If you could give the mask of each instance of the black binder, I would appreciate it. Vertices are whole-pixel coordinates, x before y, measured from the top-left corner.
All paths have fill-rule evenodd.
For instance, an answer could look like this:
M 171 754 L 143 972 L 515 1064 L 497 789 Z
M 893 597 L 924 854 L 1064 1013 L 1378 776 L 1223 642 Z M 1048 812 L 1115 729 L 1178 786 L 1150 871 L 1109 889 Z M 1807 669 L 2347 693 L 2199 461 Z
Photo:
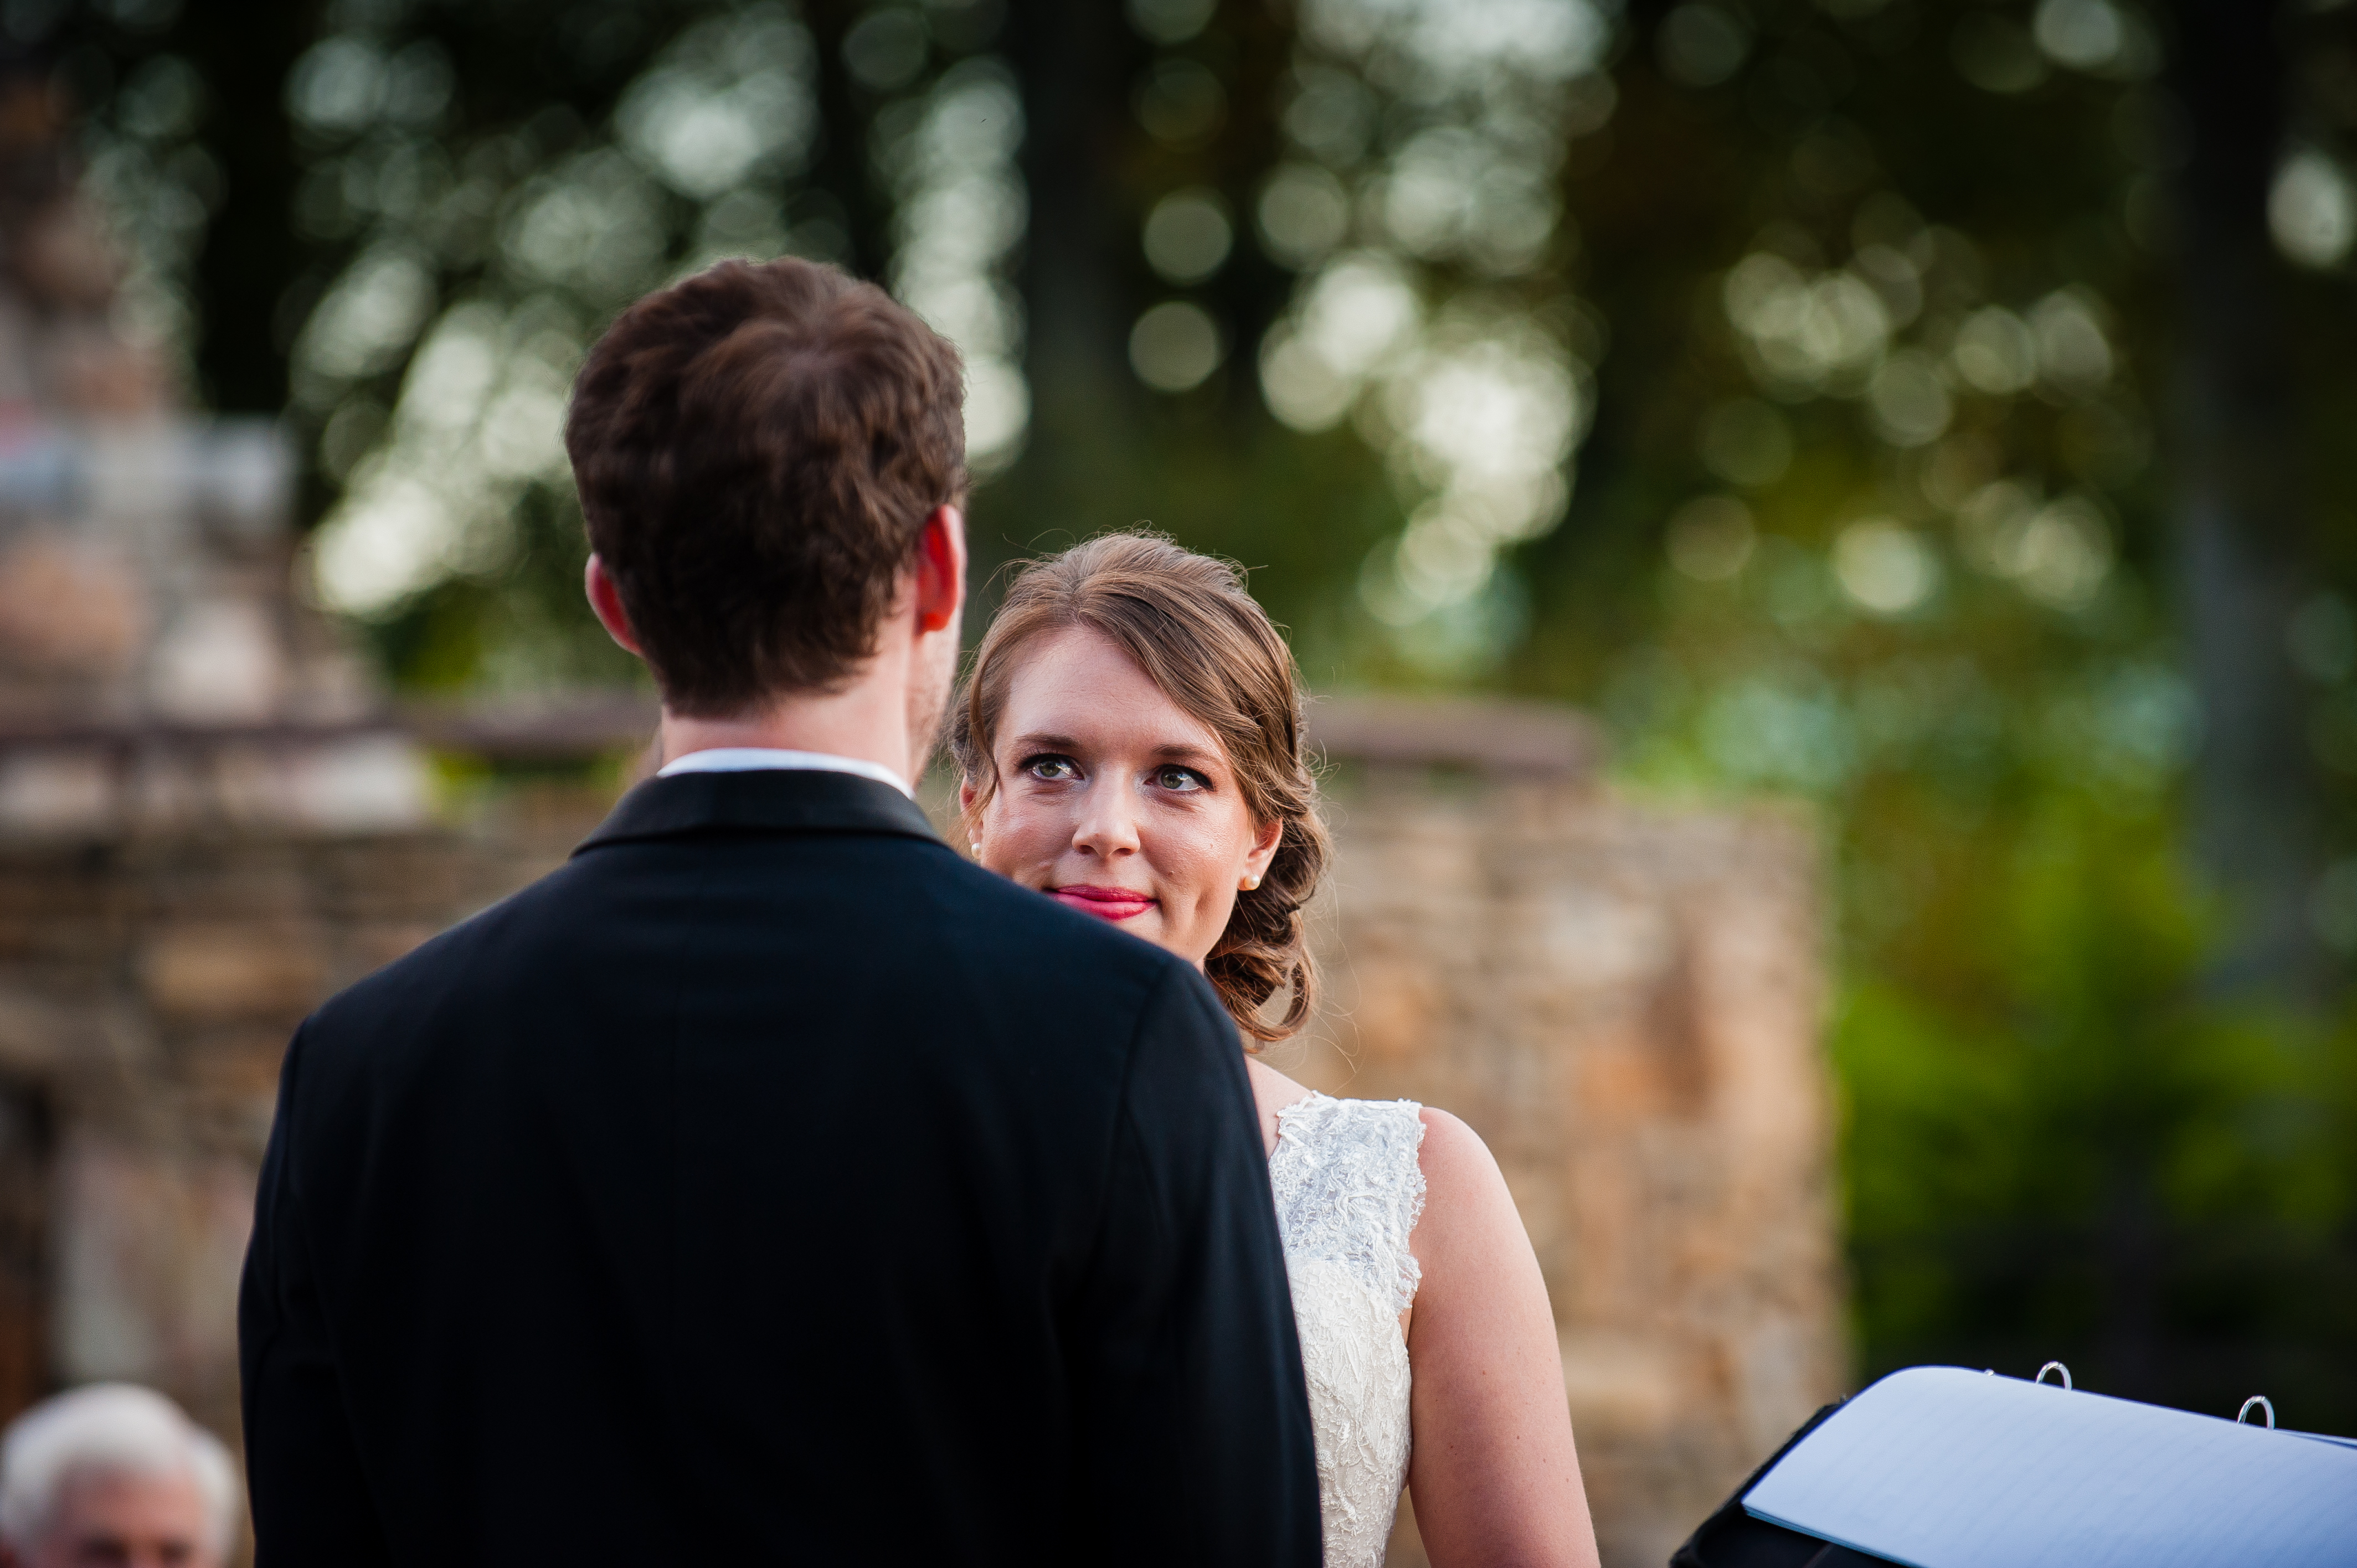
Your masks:
M 1761 1465 L 1732 1494 L 1672 1555 L 1669 1568 L 1864 1568 L 1890 1562 L 1750 1516 L 1741 1502 L 1744 1495 L 1792 1449 L 1841 1406 L 1840 1402 L 1822 1407 Z

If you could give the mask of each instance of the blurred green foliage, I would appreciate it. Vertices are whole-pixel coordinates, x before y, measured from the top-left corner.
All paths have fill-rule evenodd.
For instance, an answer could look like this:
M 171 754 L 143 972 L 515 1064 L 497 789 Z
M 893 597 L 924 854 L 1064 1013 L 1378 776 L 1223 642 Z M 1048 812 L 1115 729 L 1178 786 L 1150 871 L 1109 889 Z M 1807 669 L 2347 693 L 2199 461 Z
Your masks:
M 2196 1410 L 2228 1411 L 2251 1391 L 2273 1390 L 2298 1421 L 2336 1427 L 2357 1392 L 2344 1352 L 2351 1324 L 2351 1038 L 2306 1018 L 2201 1004 L 2198 983 L 2210 933 L 2165 815 L 2061 794 L 2041 803 L 1970 889 L 1986 906 L 1918 935 L 1945 934 L 1945 961 L 1852 979 L 1835 1030 L 1835 1053 L 1849 1103 L 1845 1165 L 1858 1313 L 1870 1354 L 1889 1365 L 1939 1359 L 2020 1369 L 2059 1356 L 2094 1389 L 2154 1388 Z
M 2357 1029 L 2337 966 L 2357 941 L 2357 861 L 2342 861 L 2357 767 L 2357 471 L 2336 437 L 2357 399 L 2349 263 L 2357 205 L 2340 157 L 2357 119 L 2350 8 L 2125 0 L 280 0 L 256 12 L 119 2 L 5 12 L 91 106 L 93 174 L 133 221 L 143 283 L 205 396 L 285 412 L 312 449 L 322 577 L 406 685 L 521 687 L 631 678 L 579 604 L 579 528 L 554 437 L 565 384 L 597 327 L 633 295 L 718 254 L 798 252 L 881 277 L 960 339 L 974 367 L 980 565 L 1143 519 L 1247 564 L 1318 686 L 1487 686 L 1580 703 L 1610 724 L 1625 788 L 1673 797 L 1766 791 L 1812 801 L 1824 823 L 1841 979 L 1833 1029 L 1861 1370 L 1945 1359 L 2023 1373 L 2060 1357 L 2090 1386 L 2222 1412 L 2264 1390 L 2293 1425 L 2357 1432 Z

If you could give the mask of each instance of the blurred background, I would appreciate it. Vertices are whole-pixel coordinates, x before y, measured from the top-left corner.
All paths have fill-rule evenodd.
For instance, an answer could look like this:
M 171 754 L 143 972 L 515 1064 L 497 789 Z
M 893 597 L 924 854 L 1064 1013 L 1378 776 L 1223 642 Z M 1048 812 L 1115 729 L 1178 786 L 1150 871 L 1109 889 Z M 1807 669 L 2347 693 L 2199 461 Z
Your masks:
M 149 740 L 205 716 L 260 744 L 303 714 L 306 779 L 333 774 L 348 827 L 419 810 L 374 693 L 393 692 L 425 747 L 424 800 L 522 780 L 618 781 L 582 742 L 637 678 L 580 603 L 581 532 L 558 435 L 583 348 L 623 303 L 719 256 L 799 253 L 882 281 L 964 350 L 978 568 L 1139 519 L 1243 563 L 1322 693 L 1484 693 L 1578 709 L 1613 799 L 1663 814 L 1764 800 L 1805 829 L 1822 992 L 1845 1388 L 1906 1363 L 2072 1364 L 2080 1386 L 2222 1413 L 2266 1391 L 2289 1426 L 2357 1432 L 2357 458 L 2353 280 L 2357 7 L 2329 0 L 4 0 L 5 222 L 31 378 L 0 390 L 0 502 L 28 518 L 105 490 L 102 430 L 173 408 L 176 474 L 219 559 L 295 596 L 270 624 L 289 652 L 268 712 L 238 708 L 236 618 L 186 585 L 128 595 L 183 638 L 149 672 L 181 704 Z M 46 557 L 48 576 L 0 576 L 0 633 L 95 659 L 145 634 L 43 619 L 79 565 Z M 50 683 L 11 734 L 55 749 L 113 700 Z M 89 786 L 52 767 L 18 792 L 66 822 Z M 241 495 L 297 542 L 236 553 Z M 515 790 L 479 843 L 520 843 Z M 506 745 L 468 743 L 483 713 L 509 713 Z

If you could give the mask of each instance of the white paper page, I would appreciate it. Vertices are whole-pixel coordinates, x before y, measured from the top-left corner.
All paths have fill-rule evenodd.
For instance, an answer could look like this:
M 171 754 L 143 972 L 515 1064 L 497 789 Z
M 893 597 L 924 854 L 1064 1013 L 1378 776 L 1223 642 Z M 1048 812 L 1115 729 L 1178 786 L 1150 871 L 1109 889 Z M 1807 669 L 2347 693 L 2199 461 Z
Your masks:
M 2357 1568 L 2357 1449 L 2297 1434 L 1960 1369 L 1927 1367 L 1890 1374 L 1855 1397 L 1792 1450 L 1743 1499 L 1755 1517 L 1921 1568 Z

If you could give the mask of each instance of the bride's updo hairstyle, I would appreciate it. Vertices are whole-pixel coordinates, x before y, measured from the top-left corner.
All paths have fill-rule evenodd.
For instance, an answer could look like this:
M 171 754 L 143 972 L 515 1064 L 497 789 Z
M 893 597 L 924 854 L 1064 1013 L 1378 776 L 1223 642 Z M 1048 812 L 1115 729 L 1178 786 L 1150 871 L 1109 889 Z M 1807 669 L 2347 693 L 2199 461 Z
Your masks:
M 1024 649 L 1042 637 L 1076 627 L 1094 630 L 1125 651 L 1165 696 L 1218 737 L 1255 822 L 1283 824 L 1278 848 L 1258 888 L 1238 893 L 1229 922 L 1204 963 L 1207 976 L 1242 1030 L 1261 1045 L 1290 1036 L 1306 1024 L 1316 999 L 1317 977 L 1306 940 L 1302 908 L 1320 883 L 1329 852 L 1313 777 L 1303 757 L 1301 682 L 1291 651 L 1233 566 L 1148 534 L 1118 532 L 1020 567 L 979 648 L 950 720 L 949 745 L 974 797 L 964 811 L 967 828 L 976 830 L 999 782 L 995 757 L 996 730 Z M 1290 988 L 1289 1004 L 1274 1025 L 1261 1017 L 1261 1008 L 1281 988 Z

